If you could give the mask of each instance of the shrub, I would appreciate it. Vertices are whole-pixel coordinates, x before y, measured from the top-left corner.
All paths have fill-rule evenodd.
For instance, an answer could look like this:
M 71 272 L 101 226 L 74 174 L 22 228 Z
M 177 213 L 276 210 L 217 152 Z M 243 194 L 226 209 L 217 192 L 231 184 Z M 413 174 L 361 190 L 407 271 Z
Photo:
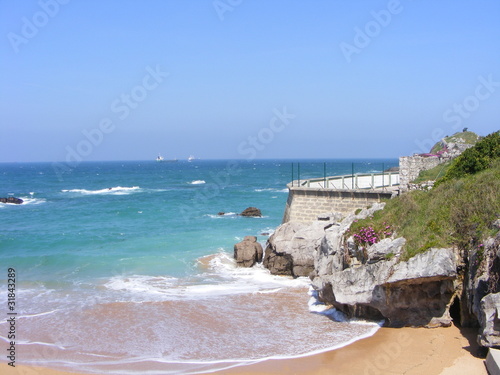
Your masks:
M 460 248 L 469 248 L 481 242 L 483 238 L 492 235 L 491 223 L 500 217 L 500 159 L 490 163 L 491 167 L 481 172 L 458 179 L 453 179 L 443 182 L 437 187 L 428 192 L 420 191 L 411 191 L 387 202 L 384 210 L 375 212 L 372 218 L 361 220 L 351 226 L 351 234 L 358 234 L 360 246 L 369 245 L 372 238 L 381 239 L 380 230 L 387 226 L 398 235 L 406 238 L 406 244 L 403 251 L 402 259 L 408 259 L 431 248 L 456 246 Z
M 490 167 L 493 161 L 500 158 L 500 131 L 490 134 L 482 139 L 474 146 L 466 150 L 452 162 L 452 164 L 448 169 L 445 176 L 437 181 L 437 185 L 450 180 L 475 174 Z

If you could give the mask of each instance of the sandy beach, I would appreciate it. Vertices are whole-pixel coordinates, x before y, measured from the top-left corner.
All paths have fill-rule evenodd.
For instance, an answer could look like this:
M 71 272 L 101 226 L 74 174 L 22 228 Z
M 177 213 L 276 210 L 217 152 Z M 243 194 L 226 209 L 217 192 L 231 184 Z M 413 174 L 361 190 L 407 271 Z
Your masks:
M 478 357 L 479 349 L 475 341 L 477 329 L 461 329 L 454 326 L 447 328 L 428 329 L 418 328 L 404 328 L 400 329 L 382 328 L 373 336 L 359 341 L 340 349 L 306 357 L 284 360 L 270 360 L 246 366 L 241 366 L 216 373 L 228 375 L 235 374 L 241 375 L 260 374 L 299 374 L 324 375 L 333 373 L 348 375 L 352 374 L 375 375 L 379 374 L 434 375 L 467 375 L 471 374 L 488 375 L 482 358 Z M 0 366 L 1 373 L 7 375 L 68 375 L 73 373 L 68 372 L 36 367 L 17 366 L 13 368 L 3 363 Z

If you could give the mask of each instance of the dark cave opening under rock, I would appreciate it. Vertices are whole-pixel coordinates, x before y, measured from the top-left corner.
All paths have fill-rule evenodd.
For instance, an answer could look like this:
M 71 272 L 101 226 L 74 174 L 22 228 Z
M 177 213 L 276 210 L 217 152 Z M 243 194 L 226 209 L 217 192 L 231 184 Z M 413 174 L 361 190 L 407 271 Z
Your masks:
M 461 327 L 461 307 L 460 300 L 458 296 L 455 296 L 450 308 L 449 312 L 455 326 L 460 327 Z

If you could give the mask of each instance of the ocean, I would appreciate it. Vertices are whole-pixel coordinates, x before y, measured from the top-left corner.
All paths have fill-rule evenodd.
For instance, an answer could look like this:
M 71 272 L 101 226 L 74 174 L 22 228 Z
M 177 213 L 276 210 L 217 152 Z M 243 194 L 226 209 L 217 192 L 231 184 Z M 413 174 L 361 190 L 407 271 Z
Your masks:
M 0 197 L 18 197 L 25 201 L 20 205 L 0 203 L 0 318 L 0 362 L 7 362 L 11 312 L 15 314 L 15 363 L 98 374 L 182 374 L 214 371 L 273 358 L 290 358 L 308 355 L 344 346 L 358 339 L 372 335 L 379 327 L 376 323 L 360 321 L 346 322 L 337 312 L 318 303 L 309 289 L 309 279 L 273 276 L 259 264 L 251 269 L 237 268 L 232 258 L 234 245 L 248 235 L 254 235 L 263 244 L 281 222 L 287 197 L 287 185 L 292 179 L 333 175 L 377 171 L 397 165 L 397 159 L 376 160 L 301 160 L 299 165 L 288 160 L 260 160 L 248 161 L 204 160 L 169 162 L 142 161 L 110 162 L 83 162 L 62 173 L 50 163 L 0 163 Z M 263 216 L 258 219 L 236 215 L 251 206 L 260 208 Z M 9 293 L 8 268 L 15 270 L 14 296 Z M 16 303 L 9 306 L 9 296 Z

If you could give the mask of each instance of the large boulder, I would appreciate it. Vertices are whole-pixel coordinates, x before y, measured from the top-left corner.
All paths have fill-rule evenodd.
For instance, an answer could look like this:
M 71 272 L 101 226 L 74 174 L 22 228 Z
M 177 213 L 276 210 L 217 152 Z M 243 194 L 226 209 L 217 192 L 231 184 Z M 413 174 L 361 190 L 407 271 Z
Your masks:
M 20 204 L 24 203 L 23 202 L 23 200 L 19 198 L 11 197 L 7 197 L 9 198 L 0 198 L 0 203 Z
M 479 317 L 480 324 L 481 326 L 477 340 L 480 345 L 486 347 L 500 347 L 500 293 L 491 293 L 482 298 L 481 303 L 481 313 Z
M 243 267 L 252 267 L 254 264 L 262 261 L 263 253 L 263 249 L 260 243 L 257 242 L 257 238 L 254 236 L 246 236 L 242 241 L 234 245 L 234 257 L 236 261 L 238 266 Z
M 280 226 L 268 240 L 263 263 L 265 267 L 269 269 L 272 274 L 283 275 L 287 275 L 296 277 L 303 276 L 309 276 L 314 269 L 314 255 L 316 250 L 319 246 L 324 235 L 325 227 L 332 224 L 324 221 L 316 221 L 310 225 L 297 222 L 288 222 Z
M 261 217 L 262 215 L 261 210 L 255 207 L 248 207 L 240 214 L 241 216 L 252 217 Z
M 457 276 L 456 269 L 455 255 L 452 249 L 431 249 L 427 252 L 418 255 L 407 261 L 400 261 L 395 257 L 374 263 L 366 263 L 339 269 L 345 267 L 345 263 L 332 263 L 329 274 L 319 274 L 313 281 L 313 285 L 319 292 L 320 298 L 344 313 L 349 317 L 358 317 L 368 319 L 385 320 L 385 325 L 393 327 L 410 326 L 425 326 L 430 327 L 451 325 L 452 320 L 449 314 L 449 306 L 455 291 L 454 282 Z M 400 241 L 393 246 L 399 247 Z

